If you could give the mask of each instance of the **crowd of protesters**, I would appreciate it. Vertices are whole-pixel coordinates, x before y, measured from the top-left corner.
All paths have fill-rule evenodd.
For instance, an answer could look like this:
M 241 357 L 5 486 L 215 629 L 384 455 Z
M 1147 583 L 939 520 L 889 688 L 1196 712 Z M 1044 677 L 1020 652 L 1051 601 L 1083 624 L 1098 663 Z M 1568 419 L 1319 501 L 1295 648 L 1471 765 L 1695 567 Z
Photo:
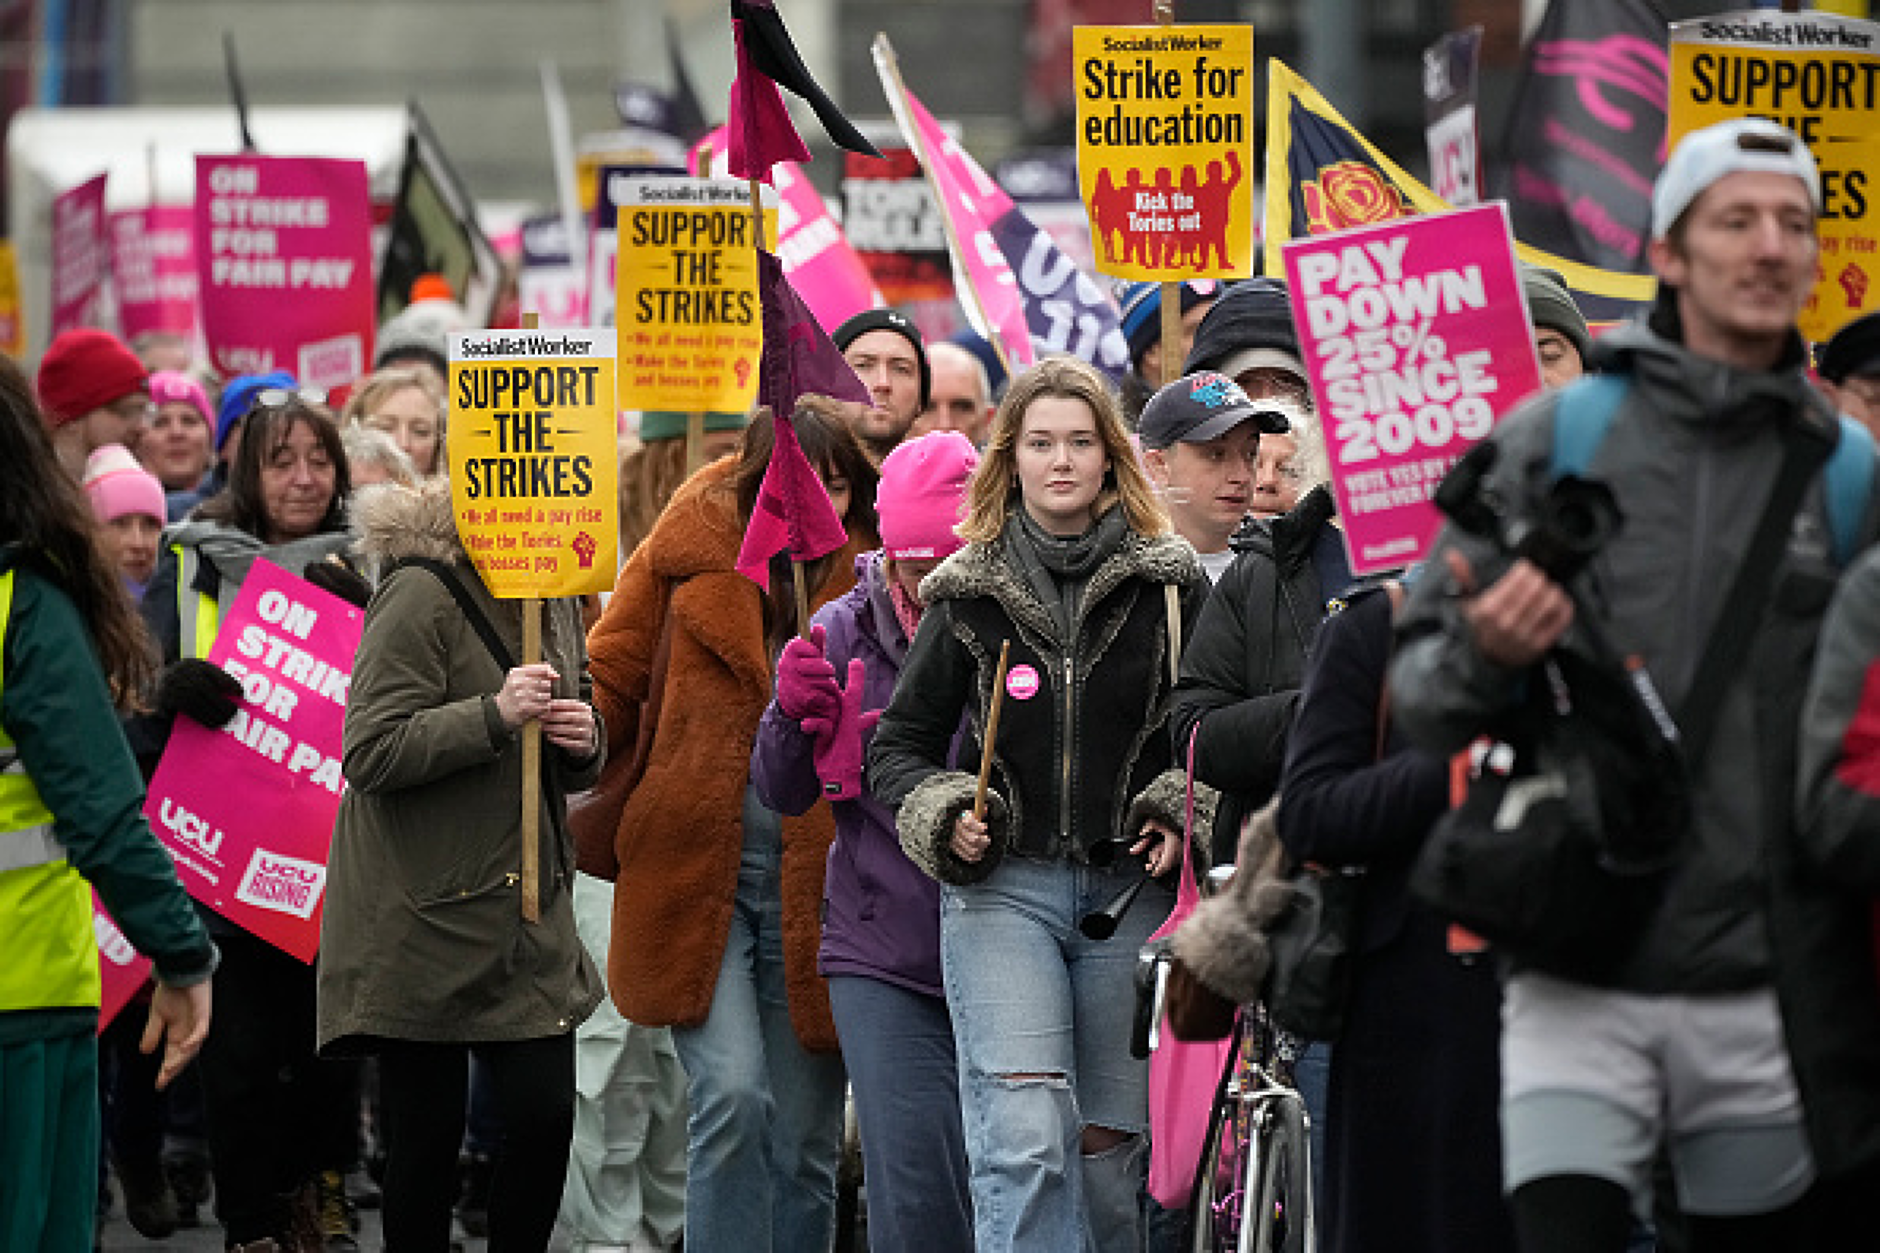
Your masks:
M 789 416 L 848 541 L 798 574 L 779 555 L 762 587 L 736 568 L 778 431 L 770 412 L 707 414 L 702 449 L 679 414 L 637 413 L 622 427 L 621 571 L 603 603 L 548 602 L 541 661 L 524 663 L 518 606 L 488 594 L 455 533 L 446 451 L 445 334 L 466 320 L 433 282 L 381 334 L 375 368 L 336 406 L 290 377 L 153 368 L 107 330 L 66 331 L 28 375 L 0 362 L 0 1248 L 82 1249 L 93 1236 L 106 1174 L 144 1236 L 215 1217 L 228 1248 L 271 1253 L 358 1248 L 357 1206 L 382 1204 L 387 1248 L 443 1252 L 457 1223 L 495 1249 L 667 1250 L 830 1250 L 853 1108 L 872 1249 L 1142 1253 L 1184 1247 L 1183 1218 L 1147 1200 L 1148 1067 L 1129 1050 L 1136 952 L 1169 915 L 1187 821 L 1206 860 L 1231 862 L 1261 828 L 1299 862 L 1363 873 L 1354 976 L 1336 1040 L 1277 1039 L 1278 1070 L 1311 1108 L 1319 1239 L 1332 1253 L 1870 1248 L 1880 1170 L 1880 990 L 1871 922 L 1880 885 L 1876 651 L 1874 414 L 1880 413 L 1880 314 L 1858 319 L 1811 355 L 1794 326 L 1814 276 L 1821 181 L 1806 148 L 1778 125 L 1743 121 L 1696 131 L 1673 152 L 1654 190 L 1651 309 L 1595 337 L 1557 272 L 1521 270 L 1544 387 L 1495 430 L 1494 498 L 1515 525 L 1545 508 L 1557 418 L 1582 373 L 1621 380 L 1624 395 L 1585 472 L 1611 486 L 1625 525 L 1568 583 L 1451 525 L 1422 566 L 1354 579 L 1289 292 L 1277 278 L 1127 287 L 1118 297 L 1132 368 L 1122 381 L 1060 356 L 1006 376 L 892 308 L 863 311 L 830 334 L 870 402 L 804 397 Z M 1417 854 L 1454 801 L 1451 757 L 1560 691 L 1560 667 L 1596 665 L 1609 647 L 1651 676 L 1672 718 L 1705 728 L 1689 755 L 1690 826 L 1631 945 L 1594 975 L 1463 945 L 1409 885 Z M 319 959 L 310 966 L 185 897 L 140 811 L 176 719 L 226 725 L 241 685 L 206 659 L 219 623 L 259 557 L 362 607 Z M 156 969 L 152 985 L 98 1042 L 90 886 Z M 1230 893 L 1190 935 L 1195 975 L 1240 1003 L 1262 991 Z M 523 727 L 541 726 L 540 921 L 521 917 Z M 1850 522 L 1817 466 L 1853 451 L 1864 487 Z M 1802 484 L 1772 549 L 1753 544 L 1774 482 Z M 1748 550 L 1767 554 L 1767 590 L 1745 611 L 1731 592 Z M 1707 643 L 1726 612 L 1747 642 L 1721 672 Z M 1175 291 L 1184 343 L 1163 346 L 1161 300 Z

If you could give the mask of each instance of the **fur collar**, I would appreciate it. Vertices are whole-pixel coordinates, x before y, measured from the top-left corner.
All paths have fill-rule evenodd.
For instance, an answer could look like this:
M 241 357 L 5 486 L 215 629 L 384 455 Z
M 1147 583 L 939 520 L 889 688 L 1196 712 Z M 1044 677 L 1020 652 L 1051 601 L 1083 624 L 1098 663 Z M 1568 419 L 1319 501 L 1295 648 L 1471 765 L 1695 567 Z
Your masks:
M 443 475 L 424 480 L 416 490 L 391 485 L 363 490 L 356 495 L 352 513 L 360 534 L 359 549 L 363 556 L 388 566 L 408 558 L 423 558 L 448 564 L 469 562 L 456 528 L 449 481 Z
M 1054 615 L 1041 603 L 1007 553 L 1003 540 L 972 543 L 951 556 L 921 582 L 921 598 L 930 605 L 942 600 L 959 600 L 991 596 L 1014 618 L 1048 639 L 1059 637 Z M 1185 586 L 1205 577 L 1193 546 L 1175 535 L 1147 536 L 1128 530 L 1119 545 L 1091 576 L 1079 608 L 1085 614 L 1130 577 L 1154 583 Z

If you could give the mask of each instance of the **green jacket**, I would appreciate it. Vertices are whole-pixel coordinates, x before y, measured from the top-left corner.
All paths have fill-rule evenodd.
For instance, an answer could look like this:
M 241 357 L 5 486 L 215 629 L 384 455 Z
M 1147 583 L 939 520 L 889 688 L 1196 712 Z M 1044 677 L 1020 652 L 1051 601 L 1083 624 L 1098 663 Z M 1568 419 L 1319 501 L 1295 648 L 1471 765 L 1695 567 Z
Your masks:
M 0 693 L 0 723 L 15 743 L 22 764 L 54 818 L 54 830 L 72 866 L 94 886 L 126 938 L 155 963 L 159 976 L 174 986 L 187 986 L 210 978 L 218 955 L 142 812 L 144 789 L 92 648 L 74 646 L 90 636 L 72 601 L 9 545 L 0 548 L 0 569 L 16 572 L 4 651 L 6 674 Z M 96 1030 L 96 1009 L 64 1009 L 0 1013 L 0 1045 Z M 5 929 L 13 920 L 0 918 L 0 953 L 5 951 Z
M 520 914 L 522 740 L 502 725 L 494 700 L 505 674 L 440 579 L 421 567 L 392 568 L 402 558 L 423 557 L 449 564 L 517 659 L 522 653 L 519 602 L 494 600 L 471 567 L 456 538 L 448 487 L 440 479 L 417 493 L 398 490 L 373 494 L 358 505 L 362 552 L 390 569 L 368 608 L 350 690 L 342 756 L 348 786 L 334 829 L 318 973 L 317 1045 L 333 1056 L 371 1050 L 373 1037 L 450 1042 L 519 1040 L 572 1032 L 604 994 L 601 979 L 577 935 L 572 910 L 573 848 L 565 824 L 565 794 L 593 785 L 605 750 L 577 762 L 544 741 L 539 923 L 524 923 Z M 590 699 L 583 630 L 574 601 L 546 601 L 543 654 L 559 675 L 557 696 Z

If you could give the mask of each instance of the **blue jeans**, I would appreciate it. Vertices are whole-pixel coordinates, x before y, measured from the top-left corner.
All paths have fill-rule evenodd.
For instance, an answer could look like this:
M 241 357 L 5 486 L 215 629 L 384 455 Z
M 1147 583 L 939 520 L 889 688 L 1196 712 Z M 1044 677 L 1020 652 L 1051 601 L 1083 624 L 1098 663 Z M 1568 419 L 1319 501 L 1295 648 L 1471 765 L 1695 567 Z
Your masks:
M 688 1077 L 689 1111 L 684 1246 L 689 1253 L 819 1253 L 833 1245 L 836 1179 L 843 1128 L 845 1076 L 840 1056 L 811 1054 L 798 1042 L 788 1011 L 782 933 L 780 820 L 747 789 L 743 810 L 744 841 L 730 931 L 707 1019 L 696 1027 L 673 1027 L 673 1041 Z
M 1172 908 L 1173 892 L 1153 885 L 1143 891 L 1109 940 L 1089 941 L 1076 927 L 1083 914 L 1108 904 L 1139 872 L 1132 867 L 1111 871 L 1007 857 L 982 884 L 942 890 L 943 973 L 960 1056 L 961 1094 L 975 1218 L 977 1253 L 1137 1253 L 1143 1240 L 1138 1206 L 1147 1120 L 1147 1065 L 1129 1053 L 1137 951 Z M 1129 1138 L 1099 1154 L 1083 1154 L 1080 1135 L 1086 1127 L 1112 1129 Z
M 1307 1109 L 1311 1160 L 1311 1185 L 1315 1203 L 1322 1203 L 1326 1195 L 1324 1181 L 1325 1143 L 1331 1062 L 1333 1044 L 1325 1041 L 1310 1041 L 1294 1064 L 1293 1081 Z
M 878 979 L 849 975 L 829 978 L 831 1003 L 857 1113 L 866 1184 L 869 1246 L 880 1253 L 919 1249 L 937 1253 L 973 1253 L 973 1225 L 958 1090 L 958 1068 L 952 1026 L 944 1001 Z

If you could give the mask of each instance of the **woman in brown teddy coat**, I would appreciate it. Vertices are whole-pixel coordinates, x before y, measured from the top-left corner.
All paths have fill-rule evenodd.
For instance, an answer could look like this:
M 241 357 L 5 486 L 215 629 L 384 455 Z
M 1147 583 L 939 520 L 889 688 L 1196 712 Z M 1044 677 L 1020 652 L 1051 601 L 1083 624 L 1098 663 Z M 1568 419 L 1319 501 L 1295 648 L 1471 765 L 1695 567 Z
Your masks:
M 665 671 L 645 773 L 623 806 L 613 849 L 619 863 L 607 980 L 618 1009 L 633 1023 L 669 1027 L 689 1080 L 688 1172 L 684 1243 L 691 1253 L 829 1247 L 842 1125 L 844 1078 L 824 984 L 816 971 L 823 869 L 835 828 L 826 804 L 788 821 L 762 805 L 749 785 L 749 761 L 758 723 L 771 694 L 776 651 L 798 629 L 787 560 L 773 560 L 768 594 L 733 568 L 771 450 L 773 422 L 762 414 L 750 427 L 739 455 L 707 466 L 682 487 L 622 571 L 609 605 L 588 636 L 594 695 L 616 751 L 631 751 L 663 648 Z M 878 545 L 873 507 L 875 473 L 833 408 L 808 397 L 793 417 L 797 437 L 843 519 L 850 544 L 806 570 L 812 609 L 852 587 L 854 557 Z

